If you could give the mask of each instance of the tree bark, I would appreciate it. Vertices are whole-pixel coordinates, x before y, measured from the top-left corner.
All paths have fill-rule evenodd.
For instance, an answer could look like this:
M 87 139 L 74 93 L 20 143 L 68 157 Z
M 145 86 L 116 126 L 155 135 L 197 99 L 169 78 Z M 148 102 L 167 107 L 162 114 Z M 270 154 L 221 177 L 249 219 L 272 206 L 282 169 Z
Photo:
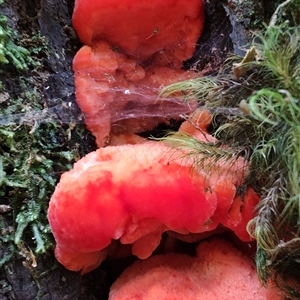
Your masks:
M 41 98 L 47 107 L 56 107 L 58 99 L 62 99 L 76 107 L 72 69 L 72 60 L 76 52 L 80 48 L 80 43 L 71 25 L 71 17 L 74 4 L 74 0 L 9 0 L 0 7 L 0 11 L 9 19 L 9 26 L 17 31 L 22 38 L 20 41 L 24 47 L 32 46 L 33 36 L 38 36 L 46 42 L 46 49 L 39 52 L 37 57 L 43 65 L 36 70 L 26 72 L 21 76 L 27 76 L 34 84 Z M 7 300 L 20 299 L 25 300 L 40 299 L 44 300 L 61 299 L 107 299 L 110 285 L 120 271 L 115 273 L 111 271 L 113 263 L 109 261 L 105 262 L 95 271 L 82 277 L 77 273 L 66 270 L 56 262 L 52 252 L 48 254 L 37 257 L 37 267 L 23 266 L 24 258 L 17 254 L 0 269 L 0 299 Z M 185 67 L 200 70 L 204 74 L 216 74 L 229 53 L 242 55 L 250 40 L 249 28 L 253 14 L 247 15 L 247 7 L 231 1 L 230 5 L 217 0 L 206 1 L 206 24 L 195 55 L 185 63 Z M 9 91 L 10 97 L 17 97 L 19 89 L 17 85 L 19 73 L 8 65 L 0 67 L 3 71 L 0 75 L 0 81 L 3 81 L 6 87 L 12 87 Z M 54 111 L 62 122 L 70 121 L 69 110 L 65 111 L 62 107 Z M 93 139 L 87 139 L 84 152 L 88 152 L 95 147 Z M 258 12 L 260 7 L 260 1 L 245 1 Z M 7 252 L 5 245 L 0 245 L 0 258 Z M 81 114 L 75 107 L 72 113 L 77 117 Z M 260 13 L 263 19 L 263 9 Z M 13 222 L 8 217 L 8 222 Z M 125 259 L 124 265 L 128 264 Z

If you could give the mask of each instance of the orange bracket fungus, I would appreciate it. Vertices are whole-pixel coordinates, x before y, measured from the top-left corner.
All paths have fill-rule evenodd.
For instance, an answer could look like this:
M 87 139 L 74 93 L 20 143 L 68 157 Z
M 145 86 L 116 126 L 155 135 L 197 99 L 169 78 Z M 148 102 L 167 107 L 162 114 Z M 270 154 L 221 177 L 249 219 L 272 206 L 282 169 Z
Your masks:
M 167 122 L 168 118 L 177 117 L 182 113 L 191 112 L 191 107 L 174 98 L 158 99 L 158 94 L 161 87 L 182 80 L 195 77 L 195 73 L 181 69 L 182 62 L 191 57 L 195 49 L 196 43 L 202 32 L 204 21 L 204 5 L 203 0 L 151 0 L 142 0 L 138 1 L 130 0 L 76 0 L 73 18 L 74 27 L 84 45 L 75 56 L 73 64 L 76 93 L 76 101 L 84 114 L 87 127 L 93 134 L 99 147 L 109 144 L 110 138 L 113 134 L 124 133 L 135 133 L 152 129 L 159 123 Z
M 109 296 L 109 300 L 130 300 L 149 299 L 162 300 L 166 299 L 179 300 L 189 300 L 193 299 L 202 300 L 241 300 L 277 300 L 282 299 L 282 296 L 277 288 L 270 286 L 262 287 L 258 279 L 256 271 L 252 263 L 251 259 L 244 254 L 227 241 L 220 239 L 212 239 L 208 241 L 201 242 L 197 249 L 197 253 L 196 257 L 192 257 L 182 254 L 174 254 L 156 255 L 144 261 L 137 261 L 124 272 L 111 287 Z
M 246 224 L 253 216 L 253 210 L 259 199 L 250 186 L 246 191 L 243 199 L 237 195 L 237 187 L 242 184 L 247 172 L 247 165 L 242 158 L 223 161 L 218 163 L 208 172 L 194 168 L 194 160 L 185 157 L 184 151 L 176 152 L 165 144 L 153 141 L 149 141 L 134 145 L 109 146 L 88 154 L 74 165 L 73 169 L 63 174 L 50 201 L 48 217 L 56 242 L 55 256 L 68 269 L 85 273 L 97 267 L 106 256 L 112 241 L 119 240 L 121 244 L 132 244 L 132 253 L 141 258 L 149 257 L 161 241 L 162 232 L 171 231 L 181 234 L 210 232 L 220 226 L 232 230 L 243 241 L 251 241 L 246 229 Z M 214 140 L 206 131 L 211 118 L 208 112 L 201 111 L 196 125 L 201 131 L 197 138 L 204 141 Z M 189 126 L 185 124 L 181 127 L 188 132 Z
M 76 0 L 73 18 L 74 27 L 84 45 L 75 56 L 73 64 L 77 102 L 85 116 L 86 125 L 96 138 L 99 147 L 107 146 L 87 155 L 77 162 L 72 170 L 63 174 L 51 198 L 48 213 L 49 222 L 56 241 L 55 257 L 68 269 L 85 273 L 94 269 L 104 260 L 114 239 L 123 244 L 132 245 L 132 253 L 141 258 L 148 258 L 159 244 L 163 233 L 167 231 L 182 235 L 212 232 L 224 228 L 232 231 L 243 241 L 251 241 L 245 226 L 253 216 L 254 208 L 260 199 L 250 187 L 246 188 L 242 198 L 237 191 L 248 174 L 247 164 L 243 158 L 206 163 L 212 165 L 209 172 L 195 167 L 195 161 L 182 150 L 177 152 L 168 145 L 131 136 L 132 144 L 108 146 L 111 140 L 114 145 L 121 143 L 114 137 L 120 133 L 130 134 L 154 128 L 158 122 L 166 122 L 169 117 L 178 117 L 181 113 L 194 111 L 193 104 L 186 105 L 173 98 L 158 100 L 159 88 L 196 75 L 181 69 L 182 61 L 188 59 L 194 51 L 196 42 L 202 32 L 204 19 L 204 4 L 202 0 L 139 0 Z M 203 142 L 215 143 L 216 139 L 206 132 L 212 118 L 207 111 L 197 110 L 191 120 L 184 122 L 179 130 Z

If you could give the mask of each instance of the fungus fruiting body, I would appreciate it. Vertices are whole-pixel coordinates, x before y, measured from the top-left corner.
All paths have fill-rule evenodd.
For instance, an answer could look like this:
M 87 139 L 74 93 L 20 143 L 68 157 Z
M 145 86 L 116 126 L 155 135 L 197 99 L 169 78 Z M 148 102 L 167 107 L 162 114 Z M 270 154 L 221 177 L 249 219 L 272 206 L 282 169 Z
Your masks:
M 104 42 L 100 42 L 94 47 L 84 46 L 79 50 L 74 59 L 73 68 L 75 73 L 76 95 L 76 100 L 85 116 L 85 122 L 89 130 L 94 134 L 99 147 L 109 144 L 109 137 L 113 133 L 117 134 L 124 133 L 134 133 L 141 132 L 152 129 L 160 123 L 166 122 L 171 117 L 175 118 L 184 113 L 189 113 L 195 108 L 195 104 L 185 105 L 180 99 L 172 98 L 158 99 L 159 90 L 161 86 L 166 86 L 176 81 L 194 77 L 195 73 L 178 69 L 174 69 L 160 66 L 145 68 L 138 66 L 134 60 L 127 57 L 124 54 L 113 51 L 108 43 Z
M 122 274 L 112 286 L 110 291 L 109 300 L 136 300 L 141 299 L 148 300 L 152 299 L 161 300 L 165 299 L 180 300 L 201 299 L 210 300 L 229 300 L 227 299 L 237 300 L 241 299 L 248 300 L 275 300 L 282 299 L 282 296 L 278 290 L 270 286 L 262 287 L 258 279 L 255 268 L 249 258 L 230 243 L 224 240 L 217 239 L 202 242 L 198 247 L 196 258 L 181 254 L 170 254 L 154 256 L 145 261 L 137 261 Z
M 182 103 L 175 98 L 163 99 L 158 99 L 159 88 L 181 80 L 196 77 L 195 73 L 181 70 L 182 62 L 191 57 L 195 49 L 197 40 L 201 34 L 204 22 L 204 1 L 194 0 L 187 2 L 183 0 L 161 1 L 141 1 L 137 2 L 132 0 L 96 1 L 76 0 L 73 18 L 73 25 L 81 40 L 85 45 L 79 50 L 74 59 L 73 65 L 75 80 L 77 102 L 84 114 L 87 127 L 94 135 L 99 147 L 109 144 L 109 138 L 114 133 L 132 133 L 153 129 L 158 123 L 165 122 L 171 117 L 177 117 L 182 113 L 191 112 L 191 107 Z
M 184 158 L 185 152 L 176 152 L 165 144 L 153 141 L 149 141 L 141 144 L 132 145 L 110 146 L 100 149 L 87 155 L 75 164 L 72 170 L 63 174 L 51 199 L 48 214 L 49 221 L 57 243 L 55 253 L 58 260 L 67 268 L 85 273 L 97 267 L 105 257 L 110 243 L 114 240 L 119 240 L 123 244 L 132 244 L 132 253 L 141 258 L 147 258 L 159 244 L 163 232 L 170 230 L 181 234 L 209 232 L 215 230 L 218 226 L 222 226 L 235 232 L 242 241 L 251 241 L 246 229 L 246 224 L 253 216 L 253 209 L 260 198 L 249 187 L 242 198 L 237 195 L 237 187 L 242 183 L 247 172 L 247 166 L 244 160 L 235 158 L 231 161 L 222 161 L 214 166 L 209 173 L 193 168 L 193 160 Z M 206 128 L 197 119 L 203 140 L 208 140 L 212 138 L 206 132 Z M 202 113 L 203 118 L 207 123 L 207 118 Z
M 48 219 L 56 241 L 55 256 L 68 269 L 85 273 L 97 267 L 109 252 L 109 245 L 115 240 L 132 246 L 132 253 L 141 258 L 148 258 L 159 244 L 163 233 L 169 231 L 179 234 L 214 232 L 224 228 L 231 230 L 243 241 L 251 240 L 246 230 L 246 224 L 253 216 L 253 210 L 259 199 L 251 187 L 245 187 L 243 195 L 238 194 L 238 189 L 247 175 L 247 164 L 242 157 L 216 162 L 206 160 L 211 166 L 209 171 L 195 167 L 195 160 L 183 149 L 178 152 L 166 144 L 154 141 L 147 141 L 130 134 L 156 127 L 157 123 L 195 109 L 192 103 L 185 105 L 173 97 L 157 101 L 159 88 L 196 75 L 181 69 L 182 61 L 190 57 L 203 27 L 203 1 L 196 0 L 148 1 L 98 1 L 76 0 L 73 23 L 81 41 L 85 44 L 75 56 L 73 65 L 75 77 L 76 100 L 84 114 L 87 126 L 95 136 L 98 146 L 106 146 L 90 153 L 77 162 L 72 170 L 63 174 L 50 201 Z M 183 124 L 179 130 L 194 137 L 203 143 L 213 143 L 217 140 L 206 132 L 212 118 L 207 111 L 197 110 L 194 116 Z M 120 140 L 114 139 L 114 133 L 121 134 L 123 140 L 130 141 L 131 145 L 120 145 Z M 111 143 L 119 146 L 107 146 Z
M 253 216 L 253 207 L 258 201 L 258 197 L 250 188 L 244 197 L 245 201 L 253 200 L 254 204 L 243 208 L 250 210 L 250 216 L 245 213 L 242 206 L 246 203 L 235 196 L 237 187 L 243 178 L 243 162 L 239 161 L 230 166 L 232 171 L 228 172 L 228 165 L 218 166 L 214 174 L 208 178 L 203 174 L 191 171 L 191 165 L 174 158 L 167 147 L 154 142 L 148 142 L 143 144 L 109 147 L 103 148 L 91 153 L 76 163 L 72 170 L 62 175 L 61 179 L 51 199 L 48 215 L 51 227 L 57 243 L 55 254 L 59 261 L 68 268 L 72 270 L 80 270 L 84 273 L 100 264 L 98 260 L 90 265 L 83 259 L 85 255 L 89 261 L 92 253 L 98 251 L 103 260 L 103 254 L 113 239 L 119 239 L 122 244 L 132 244 L 132 252 L 141 258 L 147 258 L 158 245 L 163 232 L 170 230 L 183 234 L 204 232 L 213 230 L 220 224 L 235 231 L 240 238 L 246 241 L 250 240 L 249 236 L 246 231 L 246 224 Z M 238 209 L 229 210 L 233 203 L 235 207 L 237 202 Z M 76 254 L 76 258 L 70 260 L 71 256 Z
M 95 46 L 100 41 L 105 41 L 109 43 L 113 49 L 117 49 L 121 52 L 135 59 L 139 63 L 144 62 L 154 55 L 164 57 L 162 64 L 170 63 L 174 65 L 179 61 L 179 68 L 182 61 L 191 57 L 195 49 L 195 44 L 201 33 L 203 28 L 204 4 L 202 0 L 192 0 L 188 1 L 180 0 L 168 0 L 164 1 L 156 0 L 151 1 L 145 0 L 136 1 L 132 0 L 76 0 L 73 16 L 73 25 L 79 37 L 84 44 L 90 46 Z M 161 60 L 156 57 L 155 66 Z

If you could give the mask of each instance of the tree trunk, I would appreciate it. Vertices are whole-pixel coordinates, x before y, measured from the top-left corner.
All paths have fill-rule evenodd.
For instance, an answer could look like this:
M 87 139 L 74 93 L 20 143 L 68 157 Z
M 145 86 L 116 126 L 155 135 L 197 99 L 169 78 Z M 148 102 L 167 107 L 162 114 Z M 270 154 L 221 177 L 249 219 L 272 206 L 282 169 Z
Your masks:
M 0 8 L 1 12 L 7 17 L 9 26 L 18 32 L 21 45 L 26 48 L 36 49 L 35 59 L 40 61 L 41 67 L 33 68 L 29 71 L 19 72 L 9 64 L 0 66 L 0 77 L 6 92 L 12 98 L 18 98 L 20 77 L 25 77 L 33 83 L 28 89 L 33 89 L 38 93 L 40 103 L 44 106 L 55 109 L 57 120 L 64 124 L 71 122 L 70 112 L 80 123 L 80 113 L 76 107 L 74 89 L 72 67 L 72 59 L 79 48 L 80 44 L 71 24 L 71 17 L 74 4 L 74 0 L 7 0 Z M 96 270 L 82 277 L 77 273 L 66 270 L 55 261 L 52 251 L 48 251 L 47 255 L 37 255 L 37 268 L 25 262 L 25 258 L 16 253 L 12 259 L 4 264 L 0 271 L 0 299 L 20 299 L 25 300 L 40 299 L 44 300 L 61 299 L 107 299 L 110 285 L 121 271 L 122 267 L 114 273 L 114 262 L 106 261 Z M 194 56 L 184 64 L 186 68 L 192 67 L 201 70 L 203 74 L 215 74 L 230 52 L 235 54 L 242 55 L 250 40 L 249 28 L 252 24 L 254 18 L 263 20 L 263 10 L 259 1 L 245 1 L 241 4 L 230 1 L 231 5 L 223 4 L 218 0 L 206 1 L 206 23 L 204 32 L 199 42 L 199 46 Z M 89 136 L 82 143 L 81 155 L 91 151 L 95 146 L 93 139 Z M 68 103 L 72 103 L 73 109 L 67 109 L 57 105 L 57 99 L 61 99 Z M 0 247 L 0 258 L 5 256 L 8 250 L 4 242 Z M 13 214 L 6 215 L 4 212 L 3 216 L 10 225 L 14 223 Z M 126 259 L 123 264 L 128 264 Z M 87 131 L 83 135 L 88 136 Z M 0 117 L 0 121 L 4 119 Z

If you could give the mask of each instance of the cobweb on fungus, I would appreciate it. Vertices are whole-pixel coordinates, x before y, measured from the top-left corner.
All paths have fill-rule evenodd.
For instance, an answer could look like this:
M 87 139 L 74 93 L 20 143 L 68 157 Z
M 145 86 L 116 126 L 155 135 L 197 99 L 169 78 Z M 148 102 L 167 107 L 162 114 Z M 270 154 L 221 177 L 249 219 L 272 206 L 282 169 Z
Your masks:
M 114 123 L 123 120 L 135 118 L 135 119 L 157 117 L 171 117 L 175 115 L 182 116 L 182 100 L 174 98 L 170 99 L 160 99 L 161 103 L 159 105 L 158 109 L 151 109 L 156 105 L 158 97 L 151 93 L 142 93 L 137 90 L 132 92 L 128 89 L 119 89 L 114 88 L 111 92 L 116 92 L 120 95 L 122 94 L 129 98 L 125 109 L 118 107 L 111 110 L 111 116 L 105 116 L 108 118 Z M 73 94 L 73 96 L 63 98 L 51 99 L 54 102 L 60 102 L 59 104 L 41 109 L 34 109 L 27 112 L 23 112 L 10 114 L 4 114 L 0 115 L 0 126 L 13 125 L 20 125 L 25 124 L 29 125 L 37 122 L 40 123 L 56 122 L 64 124 L 72 122 L 78 124 L 84 124 L 84 115 L 80 110 L 77 105 Z M 148 101 L 143 102 L 134 102 L 133 106 L 130 97 L 134 98 L 138 97 Z M 99 119 L 99 123 L 104 122 L 103 118 Z M 172 107 L 172 103 L 180 104 Z M 160 92 L 157 88 L 157 94 Z M 190 110 L 188 106 L 186 110 Z
M 180 94 L 178 97 L 167 97 L 163 98 L 159 96 L 161 89 L 167 85 L 163 84 L 159 87 L 150 86 L 139 82 L 133 89 L 129 87 L 117 86 L 112 87 L 109 92 L 115 94 L 121 101 L 126 102 L 125 106 L 110 107 L 110 115 L 104 115 L 96 121 L 101 123 L 107 118 L 112 124 L 120 121 L 129 119 L 158 118 L 162 118 L 171 119 L 175 117 L 181 117 L 192 111 L 192 107 L 182 101 Z M 19 125 L 27 124 L 31 125 L 43 123 L 56 122 L 62 124 L 67 124 L 71 122 L 77 124 L 84 124 L 85 115 L 81 111 L 76 102 L 76 91 L 60 98 L 53 98 L 45 92 L 44 99 L 45 107 L 42 109 L 35 109 L 25 112 L 20 108 L 20 113 L 5 114 L 0 114 L 0 126 Z M 163 43 L 157 53 L 166 61 L 169 66 L 173 65 L 165 53 L 165 47 Z M 149 59 L 141 64 L 146 71 L 156 66 L 154 61 Z M 141 63 L 139 57 L 133 58 L 133 56 L 127 53 L 122 53 L 126 56 L 135 60 L 137 65 Z M 97 89 L 97 87 L 87 87 L 86 93 L 90 93 L 93 89 Z M 47 89 L 52 87 L 48 85 Z M 120 52 L 120 49 L 115 50 Z M 134 99 L 140 99 L 137 101 Z

